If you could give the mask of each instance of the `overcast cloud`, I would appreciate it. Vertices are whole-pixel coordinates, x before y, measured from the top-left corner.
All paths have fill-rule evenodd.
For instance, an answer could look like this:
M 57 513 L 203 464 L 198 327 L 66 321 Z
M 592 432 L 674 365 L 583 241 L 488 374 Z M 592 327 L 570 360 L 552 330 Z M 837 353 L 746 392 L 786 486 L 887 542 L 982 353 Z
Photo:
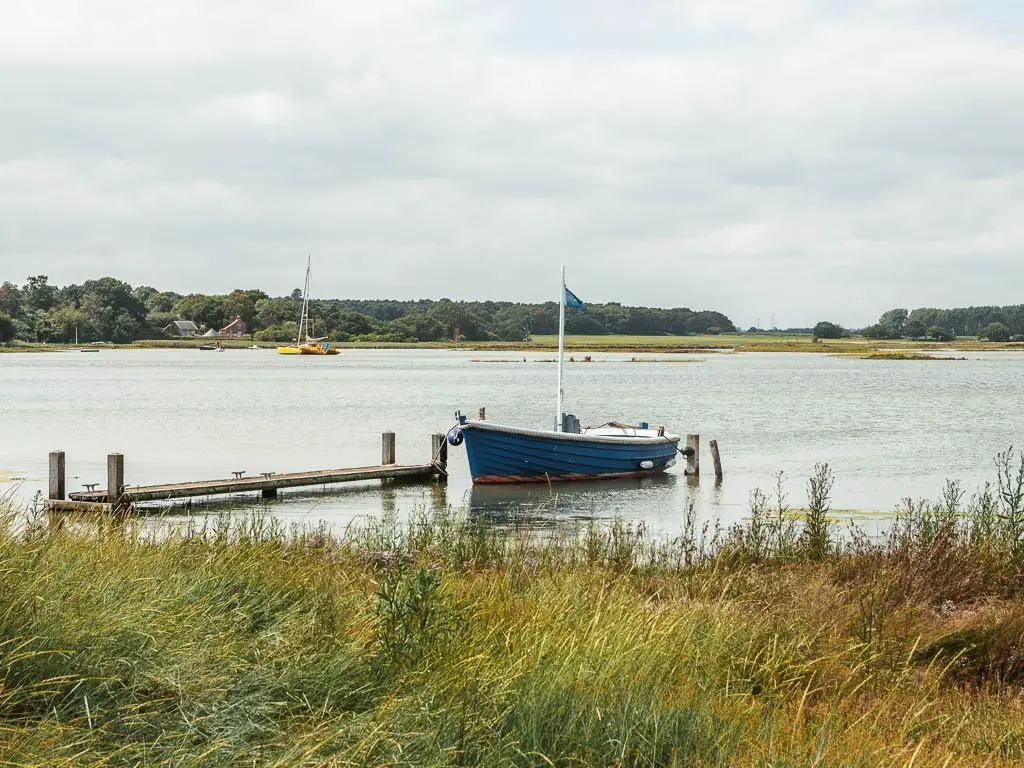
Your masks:
M 301 284 L 306 252 L 313 252 L 316 293 L 323 297 L 434 297 L 545 300 L 555 295 L 558 264 L 567 263 L 572 287 L 583 299 L 720 309 L 744 326 L 776 315 L 780 327 L 828 318 L 851 326 L 869 323 L 888 307 L 1024 303 L 1024 6 L 1016 0 L 693 0 L 689 2 L 377 0 L 366 2 L 231 0 L 4 0 L 0 5 L 0 281 L 44 272 L 59 284 L 105 275 L 182 292 L 257 287 L 280 295 Z

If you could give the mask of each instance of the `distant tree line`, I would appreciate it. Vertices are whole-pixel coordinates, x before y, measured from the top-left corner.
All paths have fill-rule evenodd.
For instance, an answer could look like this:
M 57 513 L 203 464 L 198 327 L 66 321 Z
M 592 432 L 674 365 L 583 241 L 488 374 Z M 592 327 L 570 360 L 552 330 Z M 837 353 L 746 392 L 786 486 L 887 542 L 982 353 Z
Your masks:
M 60 287 L 50 284 L 46 275 L 30 276 L 22 286 L 7 281 L 0 285 L 0 343 L 14 339 L 33 342 L 65 343 L 74 340 L 76 331 L 81 342 L 105 341 L 119 343 L 162 337 L 162 329 L 175 320 L 192 320 L 202 329 L 220 329 L 239 316 L 258 341 L 290 341 L 296 337 L 302 297 L 298 289 L 285 297 L 270 297 L 264 291 L 239 289 L 223 295 L 180 294 L 147 286 L 134 287 L 111 276 Z M 468 341 L 520 341 L 533 335 L 558 333 L 558 307 L 556 303 L 468 302 L 445 299 L 408 301 L 335 299 L 311 302 L 316 332 L 337 341 L 388 342 L 443 341 L 458 335 Z M 668 309 L 624 306 L 610 303 L 567 312 L 567 332 L 573 334 L 683 335 L 736 332 L 734 324 L 723 313 L 679 308 Z
M 877 323 L 862 329 L 861 334 L 869 339 L 928 339 L 947 342 L 958 336 L 975 336 L 992 341 L 1024 341 L 1024 304 L 1000 307 L 990 306 L 947 309 L 921 308 L 910 311 L 900 308 L 890 310 L 882 314 Z

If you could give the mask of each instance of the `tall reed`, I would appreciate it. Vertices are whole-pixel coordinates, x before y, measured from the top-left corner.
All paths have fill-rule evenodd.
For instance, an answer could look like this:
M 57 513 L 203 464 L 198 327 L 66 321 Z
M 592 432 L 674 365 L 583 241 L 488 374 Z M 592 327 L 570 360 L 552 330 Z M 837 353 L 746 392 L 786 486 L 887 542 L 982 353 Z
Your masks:
M 970 498 L 954 483 L 935 501 L 906 502 L 882 539 L 840 534 L 830 520 L 831 471 L 820 464 L 808 485 L 808 512 L 803 523 L 793 523 L 781 475 L 772 494 L 752 494 L 750 522 L 724 532 L 683 509 L 683 532 L 675 538 L 652 537 L 646 528 L 620 520 L 542 531 L 494 526 L 478 518 L 420 510 L 403 523 L 392 516 L 335 536 L 325 529 L 287 529 L 274 519 L 218 517 L 154 535 L 148 521 L 48 520 L 44 516 L 8 513 L 0 521 L 0 765 L 510 765 L 845 765 L 1009 765 L 1024 758 L 1019 690 L 1024 683 L 1024 573 L 1016 552 L 1013 488 L 986 486 Z

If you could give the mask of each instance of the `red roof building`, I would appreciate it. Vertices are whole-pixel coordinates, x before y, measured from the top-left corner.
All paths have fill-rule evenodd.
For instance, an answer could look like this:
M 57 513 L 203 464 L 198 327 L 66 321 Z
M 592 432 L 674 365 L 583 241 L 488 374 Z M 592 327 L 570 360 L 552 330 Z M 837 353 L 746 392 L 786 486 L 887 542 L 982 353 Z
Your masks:
M 222 337 L 242 337 L 247 335 L 247 329 L 245 323 L 238 315 L 235 320 L 220 330 L 219 335 Z

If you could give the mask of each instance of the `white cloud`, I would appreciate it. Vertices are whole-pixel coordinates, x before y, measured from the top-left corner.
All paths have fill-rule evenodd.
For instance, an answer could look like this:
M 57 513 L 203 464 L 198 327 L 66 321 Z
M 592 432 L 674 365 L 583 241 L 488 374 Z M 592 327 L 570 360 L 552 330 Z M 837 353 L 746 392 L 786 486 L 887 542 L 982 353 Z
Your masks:
M 1021 29 L 1006 23 L 1006 8 L 991 0 L 983 15 L 973 3 L 754 1 L 657 2 L 642 9 L 609 0 L 564 3 L 391 0 L 369 4 L 184 2 L 161 6 L 117 1 L 36 0 L 0 10 L 0 280 L 43 271 L 61 283 L 106 273 L 179 290 L 229 290 L 240 282 L 283 293 L 293 288 L 303 253 L 313 251 L 322 295 L 545 299 L 557 264 L 566 261 L 589 299 L 721 308 L 743 325 L 775 312 L 781 324 L 808 324 L 826 316 L 850 324 L 866 323 L 889 305 L 1017 302 L 1024 273 L 1021 188 L 1024 171 L 1024 52 Z

